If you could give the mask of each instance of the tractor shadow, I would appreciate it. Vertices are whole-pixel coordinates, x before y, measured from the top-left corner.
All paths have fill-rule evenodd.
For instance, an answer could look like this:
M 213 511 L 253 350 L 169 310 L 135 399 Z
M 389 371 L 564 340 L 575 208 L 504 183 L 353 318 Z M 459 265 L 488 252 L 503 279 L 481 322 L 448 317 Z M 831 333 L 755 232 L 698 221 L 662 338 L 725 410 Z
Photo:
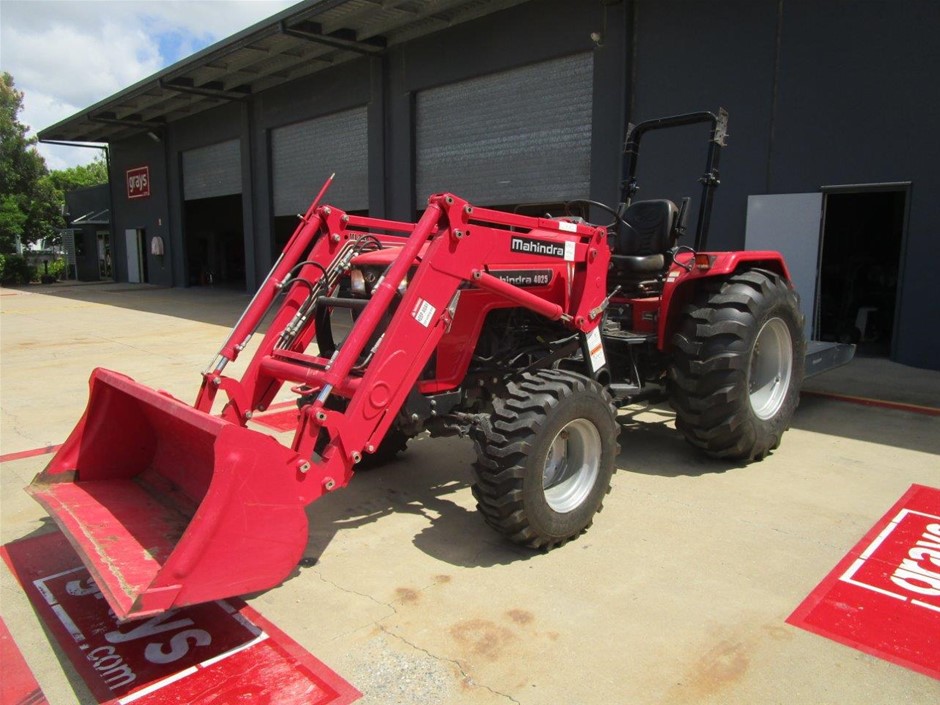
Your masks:
M 717 474 L 744 467 L 743 463 L 719 460 L 708 457 L 687 443 L 675 426 L 675 414 L 666 404 L 653 406 L 632 406 L 621 409 L 617 420 L 621 427 L 619 439 L 621 451 L 617 461 L 618 470 L 665 477 L 698 476 Z
M 333 541 L 341 534 L 372 525 L 384 532 L 400 530 L 401 523 L 395 521 L 395 516 L 409 515 L 422 519 L 423 527 L 411 535 L 412 544 L 430 557 L 458 567 L 488 567 L 539 558 L 546 554 L 513 544 L 485 524 L 471 493 L 474 454 L 470 441 L 453 438 L 436 439 L 418 438 L 410 443 L 408 449 L 396 461 L 378 468 L 358 472 L 348 486 L 313 503 L 308 511 L 309 536 L 304 555 L 294 575 L 315 565 Z M 666 477 L 697 476 L 719 473 L 744 466 L 707 458 L 686 443 L 674 427 L 674 414 L 666 407 L 633 407 L 619 413 L 621 453 L 617 460 L 618 470 Z
M 467 440 L 418 438 L 410 443 L 408 450 L 394 462 L 378 468 L 358 472 L 348 486 L 315 502 L 309 509 L 309 540 L 297 571 L 314 566 L 338 535 L 373 525 L 384 533 L 399 531 L 402 524 L 394 520 L 396 516 L 410 515 L 421 519 L 424 526 L 410 536 L 413 545 L 432 558 L 460 567 L 490 567 L 538 558 L 544 554 L 511 543 L 486 525 L 476 507 L 471 491 L 474 455 L 472 446 Z M 666 407 L 635 407 L 619 414 L 621 454 L 616 461 L 619 470 L 666 477 L 695 476 L 725 472 L 740 465 L 708 459 L 686 444 L 674 427 L 674 414 Z
M 426 524 L 411 539 L 414 546 L 432 558 L 460 567 L 485 567 L 504 565 L 531 558 L 540 554 L 514 545 L 486 526 L 475 505 L 470 488 L 473 480 L 472 464 L 474 455 L 470 441 L 451 438 L 438 439 L 418 438 L 410 443 L 407 451 L 392 463 L 357 473 L 347 487 L 312 504 L 309 510 L 309 538 L 299 569 L 313 567 L 333 540 L 341 533 L 372 525 L 388 524 L 387 531 L 395 532 L 401 524 L 393 520 L 396 515 L 409 515 L 420 518 Z

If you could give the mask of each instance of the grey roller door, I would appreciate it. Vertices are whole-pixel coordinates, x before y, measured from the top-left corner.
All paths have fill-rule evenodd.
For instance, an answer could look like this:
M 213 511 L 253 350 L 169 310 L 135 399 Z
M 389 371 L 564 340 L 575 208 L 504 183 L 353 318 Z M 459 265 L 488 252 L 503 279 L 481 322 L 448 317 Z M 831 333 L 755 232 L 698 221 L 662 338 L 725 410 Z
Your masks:
M 271 145 L 273 172 L 274 212 L 278 216 L 305 212 L 325 180 L 335 171 L 336 177 L 327 195 L 327 201 L 347 211 L 368 210 L 368 171 L 367 110 L 362 107 L 271 130 Z
M 589 195 L 593 78 L 593 56 L 589 52 L 419 92 L 416 101 L 416 195 L 420 206 L 431 192 L 450 191 L 482 206 L 554 201 Z
M 184 197 L 185 201 L 242 193 L 240 141 L 238 139 L 182 152 Z

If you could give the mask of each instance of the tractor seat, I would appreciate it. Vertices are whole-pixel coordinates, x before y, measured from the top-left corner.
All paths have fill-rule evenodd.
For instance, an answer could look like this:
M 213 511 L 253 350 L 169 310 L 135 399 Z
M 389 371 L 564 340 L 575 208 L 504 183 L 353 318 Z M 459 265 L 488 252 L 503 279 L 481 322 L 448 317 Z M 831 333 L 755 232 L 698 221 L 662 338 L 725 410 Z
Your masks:
M 625 224 L 610 239 L 614 267 L 624 272 L 653 273 L 663 270 L 666 265 L 666 253 L 675 245 L 676 235 L 675 225 L 678 214 L 678 208 L 672 201 L 661 199 L 634 202 L 627 209 L 623 217 Z

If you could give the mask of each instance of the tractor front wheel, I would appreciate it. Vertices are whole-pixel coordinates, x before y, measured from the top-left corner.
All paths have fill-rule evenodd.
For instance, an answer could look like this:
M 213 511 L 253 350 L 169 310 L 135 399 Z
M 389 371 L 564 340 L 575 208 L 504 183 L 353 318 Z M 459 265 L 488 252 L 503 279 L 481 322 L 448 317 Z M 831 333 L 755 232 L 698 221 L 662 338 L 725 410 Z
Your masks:
M 778 446 L 798 403 L 804 368 L 805 342 L 803 334 L 803 319 L 796 294 L 783 278 L 772 272 L 756 269 L 738 273 L 726 279 L 706 283 L 692 303 L 685 308 L 673 340 L 673 363 L 670 373 L 670 400 L 677 413 L 676 425 L 690 443 L 714 457 L 740 461 L 760 460 Z
M 572 372 L 557 370 L 540 370 L 522 374 L 508 384 L 506 396 L 495 400 L 491 420 L 477 429 L 475 441 L 476 454 L 474 495 L 486 523 L 516 543 L 548 551 L 577 537 L 590 526 L 610 487 L 616 457 L 619 452 L 616 411 L 606 390 L 595 381 Z

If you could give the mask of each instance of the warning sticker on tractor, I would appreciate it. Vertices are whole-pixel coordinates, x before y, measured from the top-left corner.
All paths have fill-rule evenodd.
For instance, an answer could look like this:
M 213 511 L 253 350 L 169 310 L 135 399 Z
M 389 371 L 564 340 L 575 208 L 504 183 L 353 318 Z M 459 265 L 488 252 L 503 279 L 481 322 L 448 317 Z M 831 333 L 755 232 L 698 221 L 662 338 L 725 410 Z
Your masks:
M 146 619 L 119 623 L 89 573 L 61 533 L 55 532 L 3 545 L 2 554 L 49 631 L 53 633 L 98 703 L 125 704 L 271 702 L 290 704 L 338 705 L 355 701 L 361 694 L 239 599 L 222 600 L 165 612 Z
M 428 327 L 432 321 L 436 312 L 436 308 L 431 304 L 423 299 L 419 298 L 412 312 L 412 316 L 424 327 Z
M 586 334 L 586 340 L 592 369 L 595 373 L 606 364 L 606 360 L 599 328 L 599 327 Z
M 900 665 L 940 678 L 940 490 L 914 484 L 901 499 L 868 533 L 820 584 L 786 621 L 792 624 Z
M 564 259 L 569 262 L 573 262 L 575 260 L 576 250 L 576 243 L 572 241 L 566 241 L 564 247 Z

